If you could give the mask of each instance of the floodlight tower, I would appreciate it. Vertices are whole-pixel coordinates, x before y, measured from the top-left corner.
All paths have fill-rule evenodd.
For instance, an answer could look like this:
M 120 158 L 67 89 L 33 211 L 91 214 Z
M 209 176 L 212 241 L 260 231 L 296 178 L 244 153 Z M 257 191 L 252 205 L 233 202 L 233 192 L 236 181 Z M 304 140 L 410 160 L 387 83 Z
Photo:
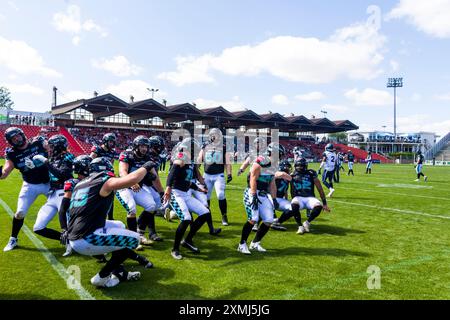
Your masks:
M 396 88 L 403 87 L 403 78 L 388 78 L 387 88 L 394 88 L 394 140 L 395 142 L 397 137 L 396 132 Z

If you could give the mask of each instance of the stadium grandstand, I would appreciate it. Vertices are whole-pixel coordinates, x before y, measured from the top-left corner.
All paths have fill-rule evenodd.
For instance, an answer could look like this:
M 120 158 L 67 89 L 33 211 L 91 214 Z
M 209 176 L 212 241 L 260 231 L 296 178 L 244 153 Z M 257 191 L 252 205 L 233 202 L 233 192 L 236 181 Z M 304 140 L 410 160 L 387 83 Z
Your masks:
M 50 136 L 57 133 L 64 135 L 68 140 L 71 151 L 76 155 L 89 153 L 92 145 L 99 144 L 104 133 L 109 132 L 115 133 L 118 139 L 117 150 L 121 151 L 131 144 L 134 137 L 141 134 L 162 136 L 170 146 L 174 144 L 171 140 L 171 135 L 174 130 L 184 128 L 191 132 L 194 127 L 194 121 L 201 121 L 203 128 L 216 127 L 227 129 L 257 131 L 267 133 L 274 129 L 279 130 L 280 142 L 291 150 L 296 146 L 302 147 L 307 157 L 314 161 L 319 160 L 323 151 L 323 143 L 314 137 L 318 134 L 345 132 L 359 129 L 349 120 L 339 120 L 335 121 L 325 118 L 319 118 L 309 119 L 302 115 L 296 115 L 284 116 L 278 113 L 272 113 L 260 114 L 248 109 L 232 112 L 221 106 L 213 108 L 201 109 L 190 103 L 185 103 L 166 106 L 153 99 L 126 102 L 111 93 L 96 96 L 88 99 L 82 99 L 58 105 L 54 103 L 51 112 L 51 125 L 38 126 L 31 123 L 16 124 L 22 128 L 27 136 L 43 135 Z M 0 141 L 1 157 L 7 144 L 2 135 L 8 126 L 3 124 L 0 128 L 1 137 Z M 361 149 L 351 148 L 357 160 L 361 161 L 365 159 L 367 153 Z M 347 152 L 348 146 L 337 146 L 338 151 Z M 386 158 L 376 155 L 374 159 L 387 162 Z M 13 120 L 9 123 L 16 125 Z

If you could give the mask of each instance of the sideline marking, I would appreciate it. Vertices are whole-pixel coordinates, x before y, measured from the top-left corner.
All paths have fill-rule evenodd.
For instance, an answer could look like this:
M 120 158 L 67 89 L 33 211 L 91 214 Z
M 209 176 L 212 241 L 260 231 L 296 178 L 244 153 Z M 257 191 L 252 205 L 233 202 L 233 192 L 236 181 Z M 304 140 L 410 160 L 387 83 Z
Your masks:
M 22 229 L 25 234 L 32 242 L 50 264 L 53 268 L 64 281 L 67 285 L 70 275 L 66 269 L 56 258 L 34 234 L 24 223 Z M 71 289 L 74 290 L 79 297 L 83 300 L 95 300 L 95 298 L 85 289 L 82 286 L 76 279 L 71 279 L 71 281 L 75 282 L 75 288 Z M 14 218 L 14 213 L 8 205 L 0 198 L 0 204 L 6 211 L 11 218 Z

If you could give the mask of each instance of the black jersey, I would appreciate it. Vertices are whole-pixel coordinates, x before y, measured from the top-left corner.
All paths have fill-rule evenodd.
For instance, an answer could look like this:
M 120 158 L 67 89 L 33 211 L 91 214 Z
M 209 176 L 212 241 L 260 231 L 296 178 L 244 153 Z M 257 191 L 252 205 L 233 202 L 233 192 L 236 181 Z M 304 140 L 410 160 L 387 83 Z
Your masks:
M 186 192 L 195 184 L 192 183 L 193 177 L 194 179 L 195 165 L 193 164 L 185 164 L 183 167 L 178 164 L 174 163 L 171 168 L 167 180 L 167 187 L 171 187 L 171 188 Z
M 417 164 L 423 164 L 424 158 L 424 157 L 421 153 L 417 158 Z
M 114 159 L 117 157 L 117 153 L 115 149 L 110 150 L 106 151 L 102 146 L 93 146 L 91 150 L 91 152 L 95 153 L 97 156 L 98 157 L 104 157 L 110 160 L 111 163 L 114 163 Z
M 206 144 L 203 148 L 203 152 L 204 172 L 208 174 L 220 174 L 225 172 L 226 156 L 226 145 L 219 146 L 215 146 L 212 144 Z
M 81 180 L 77 178 L 73 178 L 66 181 L 65 180 L 64 187 L 64 192 L 73 192 L 75 187 Z
M 24 181 L 33 184 L 48 183 L 50 179 L 48 168 L 46 164 L 39 162 L 33 162 L 32 158 L 36 155 L 41 155 L 47 158 L 48 154 L 44 146 L 45 137 L 36 137 L 29 140 L 28 145 L 23 151 L 15 148 L 7 148 L 5 151 L 6 159 L 12 161 L 15 168 L 21 172 Z
M 308 197 L 315 197 L 314 189 L 315 187 L 314 181 L 317 177 L 316 171 L 309 169 L 304 173 L 294 172 L 292 175 L 291 185 L 291 189 L 293 193 L 293 196 Z
M 149 161 L 154 161 L 149 154 L 144 155 L 144 157 L 137 157 L 133 150 L 128 149 L 121 153 L 119 158 L 119 162 L 123 162 L 128 163 L 129 167 L 128 168 L 128 173 L 132 173 L 142 167 L 145 163 Z M 140 186 L 145 185 L 152 186 L 153 182 L 156 178 L 156 176 L 149 172 L 145 176 L 139 183 Z M 157 168 L 159 164 L 155 163 L 155 168 Z
M 354 162 L 354 155 L 352 154 L 348 154 L 347 158 L 348 156 L 348 162 Z
M 255 163 L 259 164 L 262 168 L 259 176 L 257 180 L 257 190 L 260 191 L 269 193 L 270 191 L 270 185 L 272 181 L 274 178 L 274 173 L 270 168 L 271 163 L 269 158 L 266 156 L 260 156 L 256 158 Z M 247 177 L 247 185 L 249 189 L 250 187 L 250 174 L 248 174 Z
M 284 198 L 288 189 L 290 182 L 286 180 L 281 178 L 274 179 L 276 180 L 275 181 L 277 190 L 277 198 Z
M 74 157 L 72 153 L 63 153 L 54 158 L 50 159 L 48 167 L 50 175 L 50 190 L 59 190 L 64 188 L 64 184 L 66 180 L 72 178 L 73 169 L 72 169 Z
M 90 176 L 77 183 L 73 191 L 69 209 L 69 214 L 70 218 L 68 228 L 69 235 L 68 239 L 73 241 L 80 239 L 94 232 L 97 228 L 104 228 L 107 215 L 113 203 L 114 191 L 106 197 L 102 197 L 99 193 L 103 185 L 111 176 L 103 172 L 90 174 Z

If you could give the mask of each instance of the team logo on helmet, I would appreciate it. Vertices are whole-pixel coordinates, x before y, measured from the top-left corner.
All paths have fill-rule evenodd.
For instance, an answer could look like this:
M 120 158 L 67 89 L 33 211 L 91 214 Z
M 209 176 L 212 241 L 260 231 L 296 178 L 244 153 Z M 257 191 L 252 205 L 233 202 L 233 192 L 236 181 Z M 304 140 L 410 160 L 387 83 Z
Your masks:
M 116 145 L 116 141 L 117 139 L 115 134 L 113 133 L 108 133 L 104 135 L 102 139 L 102 143 L 109 149 L 114 148 Z
M 5 132 L 5 138 L 11 146 L 16 147 L 21 147 L 25 145 L 26 143 L 26 138 L 24 133 L 22 129 L 15 127 L 9 127 Z M 13 138 L 16 136 L 20 136 L 21 137 L 21 141 L 19 142 L 13 142 Z

